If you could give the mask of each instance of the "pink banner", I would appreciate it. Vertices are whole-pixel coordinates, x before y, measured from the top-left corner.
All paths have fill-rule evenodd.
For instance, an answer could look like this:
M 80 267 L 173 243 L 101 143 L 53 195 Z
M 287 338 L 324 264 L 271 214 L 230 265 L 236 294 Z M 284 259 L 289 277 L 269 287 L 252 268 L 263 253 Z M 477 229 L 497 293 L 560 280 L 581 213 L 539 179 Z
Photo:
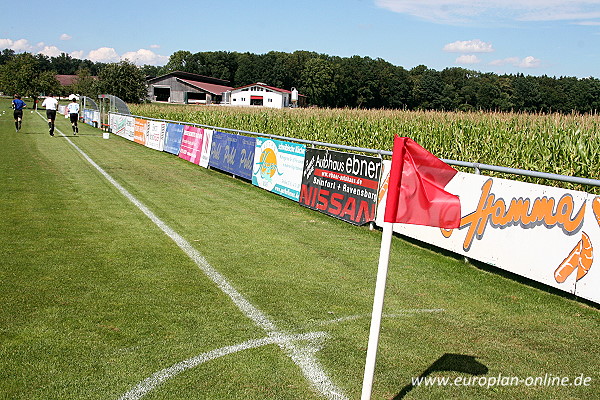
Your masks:
M 202 148 L 203 139 L 204 133 L 204 129 L 190 126 L 185 126 L 181 143 L 180 148 L 179 157 L 195 164 L 199 164 Z

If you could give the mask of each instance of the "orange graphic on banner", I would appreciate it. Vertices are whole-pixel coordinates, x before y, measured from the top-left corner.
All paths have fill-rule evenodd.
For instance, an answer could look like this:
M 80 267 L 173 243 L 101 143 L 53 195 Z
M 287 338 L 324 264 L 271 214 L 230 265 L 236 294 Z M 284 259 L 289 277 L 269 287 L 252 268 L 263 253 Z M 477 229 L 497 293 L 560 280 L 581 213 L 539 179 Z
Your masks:
M 582 238 L 570 253 L 554 272 L 555 279 L 558 283 L 562 283 L 577 269 L 576 281 L 578 281 L 588 273 L 593 263 L 593 247 L 589 237 L 584 231 L 582 234 Z
M 592 208 L 597 221 L 600 226 L 600 197 L 595 197 L 592 203 Z

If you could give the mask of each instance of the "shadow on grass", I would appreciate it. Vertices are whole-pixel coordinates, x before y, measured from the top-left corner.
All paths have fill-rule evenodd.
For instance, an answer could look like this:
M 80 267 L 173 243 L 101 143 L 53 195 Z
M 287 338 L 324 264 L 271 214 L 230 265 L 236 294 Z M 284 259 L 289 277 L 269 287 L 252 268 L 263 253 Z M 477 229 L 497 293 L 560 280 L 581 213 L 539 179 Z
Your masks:
M 482 375 L 488 373 L 488 367 L 476 360 L 476 357 L 467 355 L 446 353 L 438 359 L 422 373 L 416 379 L 420 380 L 425 378 L 434 372 L 451 371 L 474 375 Z M 399 400 L 404 398 L 414 387 L 413 383 L 411 382 L 400 391 L 392 400 Z

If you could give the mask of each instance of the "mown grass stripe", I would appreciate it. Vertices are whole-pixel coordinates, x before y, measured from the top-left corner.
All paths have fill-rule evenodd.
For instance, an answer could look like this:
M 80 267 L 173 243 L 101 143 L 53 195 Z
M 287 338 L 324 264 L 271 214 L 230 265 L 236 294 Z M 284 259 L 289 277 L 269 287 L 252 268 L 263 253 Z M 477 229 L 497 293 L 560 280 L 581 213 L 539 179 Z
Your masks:
M 300 368 L 312 387 L 328 399 L 340 400 L 346 398 L 341 389 L 334 384 L 320 365 L 310 346 L 298 346 L 293 343 L 288 336 L 277 327 L 263 312 L 253 305 L 226 280 L 224 276 L 214 269 L 200 253 L 185 239 L 156 216 L 152 211 L 136 198 L 113 178 L 82 150 L 69 139 L 63 132 L 56 127 L 55 131 L 66 139 L 68 143 L 72 146 L 125 197 L 131 202 L 180 247 L 184 252 L 224 293 L 228 295 L 240 310 L 258 326 L 264 330 L 275 341 L 288 357 Z M 37 114 L 44 119 L 38 110 Z

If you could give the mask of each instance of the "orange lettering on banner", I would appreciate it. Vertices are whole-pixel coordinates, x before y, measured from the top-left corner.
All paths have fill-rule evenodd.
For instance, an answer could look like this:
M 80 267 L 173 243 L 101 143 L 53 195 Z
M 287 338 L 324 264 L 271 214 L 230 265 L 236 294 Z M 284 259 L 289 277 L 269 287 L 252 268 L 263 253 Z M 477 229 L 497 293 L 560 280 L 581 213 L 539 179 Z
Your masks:
M 557 202 L 555 198 L 549 197 L 536 198 L 533 202 L 529 199 L 519 198 L 513 198 L 508 205 L 503 198 L 497 198 L 491 191 L 493 180 L 489 179 L 483 185 L 476 211 L 461 218 L 461 228 L 469 227 L 463 245 L 465 251 L 469 250 L 475 238 L 482 239 L 488 223 L 496 228 L 505 228 L 511 226 L 521 225 L 525 229 L 543 225 L 549 228 L 556 226 L 561 227 L 565 233 L 573 233 L 580 229 L 583 223 L 585 212 L 585 201 L 574 217 L 571 216 L 575 211 L 575 206 L 573 198 L 570 194 L 563 195 Z M 450 237 L 450 231 L 442 231 L 445 237 Z

